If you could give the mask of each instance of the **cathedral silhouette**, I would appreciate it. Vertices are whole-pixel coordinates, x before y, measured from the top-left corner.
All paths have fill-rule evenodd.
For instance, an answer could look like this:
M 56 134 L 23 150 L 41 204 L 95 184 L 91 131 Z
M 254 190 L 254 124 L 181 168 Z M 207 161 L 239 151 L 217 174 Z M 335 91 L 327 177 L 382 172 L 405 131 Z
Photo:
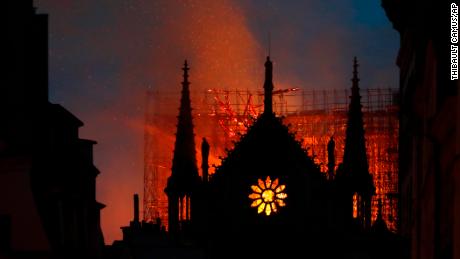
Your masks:
M 188 62 L 184 63 L 182 89 L 171 173 L 165 189 L 169 204 L 168 230 L 162 220 L 140 220 L 139 196 L 134 194 L 134 217 L 128 226 L 122 227 L 123 240 L 115 240 L 112 245 L 105 244 L 100 219 L 101 211 L 106 206 L 96 199 L 96 182 L 100 173 L 93 160 L 94 141 L 81 138 L 79 134 L 83 122 L 63 106 L 49 100 L 48 15 L 37 12 L 32 0 L 7 0 L 5 15 L 5 48 L 6 66 L 0 101 L 0 258 L 72 258 L 111 259 L 180 258 L 371 258 L 459 258 L 460 211 L 458 189 L 459 127 L 458 82 L 448 78 L 450 43 L 443 33 L 450 28 L 438 17 L 445 17 L 450 8 L 433 1 L 414 6 L 410 1 L 382 0 L 382 6 L 401 39 L 397 62 L 400 72 L 398 167 L 398 235 L 388 230 L 382 211 L 384 201 L 375 199 L 376 189 L 366 154 L 365 135 L 358 74 L 358 60 L 354 59 L 343 162 L 337 166 L 335 141 L 332 135 L 327 146 L 327 173 L 321 172 L 314 159 L 295 138 L 295 134 L 273 110 L 273 64 L 269 56 L 265 62 L 264 111 L 228 152 L 213 174 L 209 173 L 210 144 L 204 137 L 201 143 L 201 169 L 198 165 L 194 132 Z M 378 204 L 377 213 L 371 211 L 371 200 Z
M 273 80 L 273 63 L 268 56 L 265 63 L 264 102 L 264 111 L 222 160 L 213 175 L 208 174 L 209 143 L 203 138 L 202 147 L 202 178 L 198 172 L 190 95 L 189 68 L 186 60 L 183 69 L 182 93 L 179 112 L 171 175 L 165 189 L 168 199 L 169 235 L 177 242 L 202 248 L 207 258 L 233 258 L 244 253 L 245 257 L 288 258 L 303 254 L 319 255 L 323 258 L 353 258 L 357 255 L 365 255 L 369 258 L 384 258 L 397 254 L 391 249 L 383 248 L 388 244 L 395 248 L 396 236 L 387 229 L 379 211 L 377 220 L 371 226 L 371 199 L 375 192 L 372 177 L 368 170 L 359 88 L 358 63 L 355 57 L 353 67 L 352 92 L 349 109 L 343 162 L 334 173 L 334 141 L 332 136 L 328 146 L 329 170 L 327 175 L 320 172 L 319 167 L 290 130 L 274 112 L 272 106 Z

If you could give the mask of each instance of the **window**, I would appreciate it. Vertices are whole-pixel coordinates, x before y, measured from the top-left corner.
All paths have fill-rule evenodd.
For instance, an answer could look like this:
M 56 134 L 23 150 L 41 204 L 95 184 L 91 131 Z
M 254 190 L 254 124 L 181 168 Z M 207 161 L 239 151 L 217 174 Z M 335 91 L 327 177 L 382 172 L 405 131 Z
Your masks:
M 278 212 L 278 208 L 286 206 L 285 201 L 283 200 L 287 198 L 287 194 L 283 192 L 285 190 L 286 186 L 282 184 L 279 184 L 279 178 L 272 181 L 268 175 L 266 180 L 258 179 L 258 185 L 252 185 L 251 188 L 253 192 L 248 196 L 252 200 L 251 207 L 256 208 L 259 215 L 263 211 L 267 217 L 274 213 Z

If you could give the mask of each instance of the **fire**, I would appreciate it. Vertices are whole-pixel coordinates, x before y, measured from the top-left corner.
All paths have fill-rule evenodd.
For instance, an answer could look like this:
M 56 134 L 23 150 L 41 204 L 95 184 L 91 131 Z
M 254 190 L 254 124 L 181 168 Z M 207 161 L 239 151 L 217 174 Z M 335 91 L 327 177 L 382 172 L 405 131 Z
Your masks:
M 327 144 L 332 134 L 336 143 L 335 153 L 336 167 L 342 161 L 346 126 L 348 98 L 349 94 L 346 90 L 329 92 L 321 91 L 317 93 L 300 89 L 274 98 L 274 109 L 276 114 L 285 115 L 284 122 L 290 129 L 319 166 L 323 173 L 327 172 Z M 383 201 L 382 215 L 390 230 L 396 231 L 398 210 L 397 191 L 398 181 L 398 128 L 397 107 L 393 106 L 391 99 L 392 93 L 389 89 L 369 89 L 363 93 L 363 107 L 369 168 L 369 172 L 373 175 L 374 183 L 377 189 L 372 201 L 372 222 L 376 220 L 379 198 Z M 261 111 L 263 100 L 258 92 L 244 91 L 230 91 L 215 89 L 192 93 L 192 104 L 194 109 L 195 143 L 198 148 L 202 137 L 206 137 L 211 146 L 209 159 L 211 179 L 214 172 L 212 165 L 220 165 L 220 158 L 226 157 L 226 150 L 231 149 L 234 141 L 238 140 L 240 135 L 245 133 L 247 128 Z M 156 127 L 155 135 L 149 135 L 157 140 L 146 143 L 146 161 L 157 161 L 158 163 L 146 164 L 150 171 L 146 171 L 145 189 L 147 194 L 144 201 L 147 206 L 143 219 L 152 220 L 159 215 L 166 224 L 167 214 L 167 198 L 163 191 L 170 172 L 176 120 L 174 113 L 168 116 L 152 112 L 147 128 Z M 156 110 L 151 107 L 152 111 L 177 110 L 170 105 L 179 99 L 179 94 L 166 94 L 152 98 L 152 102 L 160 106 Z M 198 166 L 200 167 L 201 151 L 197 149 Z M 280 198 L 277 207 L 285 204 Z M 316 100 L 327 100 L 325 104 Z M 152 166 L 160 163 L 164 167 Z M 331 96 L 335 96 L 336 100 L 330 100 Z M 275 211 L 271 206 L 270 214 Z M 358 209 L 353 208 L 354 215 Z M 149 173 L 156 172 L 154 177 Z M 270 192 L 264 195 L 269 198 Z M 165 103 L 157 102 L 164 99 Z M 157 181 L 153 184 L 155 177 Z
M 353 204 L 352 202 L 353 206 L 353 218 L 357 218 L 358 216 L 358 194 L 356 193 L 354 193 L 353 198 Z

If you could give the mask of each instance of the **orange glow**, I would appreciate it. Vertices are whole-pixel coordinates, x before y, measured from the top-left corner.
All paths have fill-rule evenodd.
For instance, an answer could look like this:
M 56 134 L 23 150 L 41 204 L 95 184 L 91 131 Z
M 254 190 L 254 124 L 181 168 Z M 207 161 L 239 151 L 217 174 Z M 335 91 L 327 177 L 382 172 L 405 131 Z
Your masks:
M 255 38 L 247 24 L 245 15 L 238 3 L 230 0 L 193 0 L 181 1 L 159 0 L 151 2 L 152 15 L 160 26 L 153 26 L 146 36 L 149 40 L 150 52 L 145 54 L 149 63 L 130 62 L 130 66 L 124 70 L 133 71 L 129 76 L 138 75 L 138 71 L 142 71 L 151 76 L 154 89 L 180 91 L 182 76 L 180 67 L 186 57 L 191 67 L 190 74 L 191 90 L 204 93 L 215 87 L 242 87 L 246 89 L 254 89 L 259 86 L 263 77 L 260 68 L 260 60 L 264 52 Z M 177 112 L 180 98 L 162 98 L 160 102 L 149 102 L 150 95 L 147 99 L 146 108 L 147 114 L 145 138 L 144 179 L 144 220 L 154 222 L 157 217 L 161 218 L 163 224 L 167 226 L 167 198 L 163 191 L 170 172 Z M 225 148 L 231 148 L 225 141 L 213 141 L 218 137 L 211 130 L 218 128 L 218 124 L 208 123 L 212 112 L 195 110 L 194 118 L 197 152 L 198 168 L 201 164 L 201 153 L 199 149 L 202 137 L 208 138 L 211 148 L 209 159 L 209 174 L 212 175 L 215 169 L 212 165 L 220 165 L 220 156 L 225 155 Z M 126 96 L 131 96 L 133 82 L 129 81 L 123 84 L 129 86 L 126 90 Z M 149 134 L 152 126 L 161 134 Z M 233 131 L 226 132 L 234 138 L 238 135 Z M 192 98 L 192 108 L 196 108 L 196 99 Z M 242 121 L 231 122 L 243 126 Z M 136 102 L 143 99 L 137 97 Z M 138 102 L 131 106 L 139 106 Z
M 208 91 L 214 87 L 238 87 L 253 89 L 261 84 L 253 84 L 262 78 L 259 64 L 264 52 L 248 27 L 243 11 L 234 1 L 228 0 L 215 1 L 211 0 L 192 0 L 184 1 L 158 0 L 154 3 L 155 9 L 162 10 L 155 19 L 162 20 L 162 26 L 153 28 L 152 35 L 163 35 L 157 42 L 154 51 L 155 56 L 151 59 L 157 61 L 152 67 L 153 77 L 162 80 L 156 89 L 170 89 L 181 75 L 178 67 L 185 57 L 189 59 L 191 68 L 190 79 L 193 90 Z M 182 57 L 182 60 L 176 60 L 170 57 Z M 177 84 L 178 89 L 181 84 Z
M 287 198 L 287 194 L 282 192 L 285 188 L 285 185 L 278 185 L 279 181 L 280 180 L 276 179 L 272 182 L 268 175 L 265 181 L 258 179 L 258 185 L 252 185 L 251 188 L 254 192 L 249 195 L 249 198 L 253 200 L 250 207 L 257 207 L 258 214 L 265 212 L 265 215 L 270 216 L 272 212 L 277 213 L 277 205 L 281 207 L 285 207 L 284 199 Z
M 257 195 L 256 199 L 258 200 L 253 201 L 253 204 L 252 202 L 251 207 L 257 207 L 262 203 L 262 199 L 259 199 L 260 195 Z M 251 197 L 249 197 L 252 199 L 255 199 Z
M 358 216 L 358 194 L 356 193 L 354 193 L 353 198 L 353 218 L 357 218 Z
M 346 90 L 326 91 L 307 91 L 303 89 L 299 89 L 275 96 L 273 100 L 276 114 L 285 116 L 283 123 L 290 126 L 290 131 L 295 132 L 296 139 L 300 141 L 303 147 L 307 149 L 310 156 L 314 155 L 314 159 L 323 173 L 327 173 L 327 143 L 333 134 L 335 142 L 335 155 L 336 159 L 335 170 L 342 160 L 343 154 L 347 116 L 348 97 L 350 93 Z M 369 171 L 373 176 L 376 193 L 372 199 L 371 216 L 371 222 L 375 221 L 377 214 L 377 202 L 380 198 L 383 204 L 382 215 L 391 231 L 396 231 L 398 217 L 398 158 L 397 154 L 398 146 L 398 129 L 397 106 L 393 105 L 391 98 L 392 94 L 391 89 L 370 89 L 362 91 L 362 97 Z M 263 111 L 263 94 L 257 91 L 235 90 L 230 91 L 215 88 L 200 92 L 192 92 L 192 105 L 194 109 L 194 121 L 197 147 L 199 147 L 202 137 L 206 137 L 211 146 L 209 161 L 211 165 L 220 165 L 220 157 L 226 157 L 227 153 L 226 149 L 232 150 L 234 141 L 238 141 L 240 135 L 245 133 L 248 126 L 252 123 L 254 118 Z M 166 179 L 170 174 L 170 163 L 172 156 L 176 118 L 176 114 L 171 114 L 168 120 L 164 120 L 167 116 L 154 115 L 151 124 L 158 128 L 165 128 L 160 132 L 156 131 L 160 138 L 161 146 L 151 148 L 151 154 L 155 155 L 157 160 L 162 157 L 164 169 L 157 168 L 163 177 L 157 189 L 159 194 L 164 201 L 161 209 L 167 220 L 167 203 L 163 191 Z M 179 100 L 179 94 L 167 94 L 152 99 L 152 103 L 160 104 L 157 110 L 164 111 L 170 109 L 175 111 L 178 107 L 171 107 L 170 103 Z M 284 191 L 285 185 L 279 185 L 275 178 L 271 184 L 271 188 L 277 193 Z M 271 214 L 286 204 L 281 200 L 275 200 L 270 210 Z M 268 184 L 265 180 L 259 179 L 257 183 L 260 195 Z M 198 166 L 200 165 L 201 151 L 197 149 Z M 209 171 L 211 179 L 215 169 L 211 167 Z M 265 205 L 262 211 L 266 214 Z M 235 119 L 243 124 L 235 123 Z M 167 138 L 163 137 L 170 134 Z
M 251 188 L 254 192 L 259 193 L 259 194 L 262 193 L 261 187 L 260 189 L 258 186 L 252 185 Z M 264 188 L 263 186 L 262 188 Z
M 274 197 L 275 195 L 274 191 L 270 189 L 265 189 L 267 190 L 264 190 L 262 194 L 262 198 L 265 203 L 272 203 L 274 201 Z
M 277 203 L 279 207 L 283 207 L 286 206 L 286 205 L 283 200 L 279 199 L 277 199 L 276 202 Z

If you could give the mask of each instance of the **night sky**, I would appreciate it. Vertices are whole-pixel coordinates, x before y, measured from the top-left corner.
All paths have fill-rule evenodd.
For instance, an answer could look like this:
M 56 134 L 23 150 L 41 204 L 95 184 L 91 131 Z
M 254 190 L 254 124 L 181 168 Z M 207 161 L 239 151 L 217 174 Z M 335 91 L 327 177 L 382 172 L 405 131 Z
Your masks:
M 180 87 L 182 62 L 187 58 L 191 67 L 190 78 L 194 90 L 220 87 L 258 89 L 262 87 L 263 67 L 268 45 L 267 35 L 271 33 L 271 56 L 274 61 L 274 77 L 275 88 L 300 87 L 307 89 L 341 89 L 350 87 L 353 56 L 357 56 L 360 64 L 361 88 L 397 87 L 398 72 L 395 61 L 399 44 L 398 33 L 393 30 L 380 5 L 380 1 L 358 0 L 293 0 L 287 1 L 207 0 L 35 0 L 39 13 L 48 13 L 50 17 L 50 101 L 61 104 L 86 123 L 79 136 L 97 141 L 94 154 L 96 166 L 102 171 L 97 180 L 97 198 L 108 206 L 102 212 L 102 223 L 106 244 L 121 237 L 120 226 L 127 225 L 132 218 L 132 193 L 143 194 L 143 130 L 145 91 L 149 89 L 167 89 L 177 91 Z

